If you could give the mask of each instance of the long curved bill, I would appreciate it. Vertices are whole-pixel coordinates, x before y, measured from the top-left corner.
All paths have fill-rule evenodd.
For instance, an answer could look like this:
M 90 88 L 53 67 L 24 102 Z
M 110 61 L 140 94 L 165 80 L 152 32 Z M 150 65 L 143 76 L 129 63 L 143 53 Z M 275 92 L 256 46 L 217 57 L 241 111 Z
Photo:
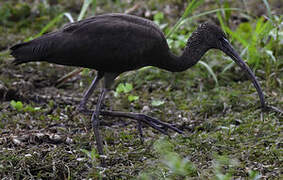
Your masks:
M 223 48 L 222 50 L 229 56 L 233 59 L 236 64 L 241 67 L 244 72 L 245 70 L 245 72 L 248 76 L 254 85 L 258 93 L 259 99 L 260 97 L 261 108 L 264 109 L 266 108 L 266 106 L 263 93 L 261 88 L 255 76 L 251 70 L 248 66 L 241 58 L 238 54 L 233 48 L 232 46 L 227 39 L 224 39 L 223 43 L 222 41 Z

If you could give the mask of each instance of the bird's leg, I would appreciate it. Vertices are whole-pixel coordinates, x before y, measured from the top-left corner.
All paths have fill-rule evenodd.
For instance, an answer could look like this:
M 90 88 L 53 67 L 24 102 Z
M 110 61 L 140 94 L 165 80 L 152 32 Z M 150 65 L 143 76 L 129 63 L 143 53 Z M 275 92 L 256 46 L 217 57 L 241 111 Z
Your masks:
M 98 72 L 96 77 L 94 79 L 89 87 L 85 93 L 84 92 L 83 98 L 80 103 L 78 109 L 79 112 L 90 113 L 87 109 L 86 106 L 87 101 L 93 92 L 100 79 L 103 77 L 103 73 L 99 72 Z
M 100 126 L 99 117 L 100 111 L 102 102 L 105 96 L 105 94 L 107 90 L 104 87 L 99 98 L 96 106 L 96 110 L 93 112 L 91 120 L 92 122 L 92 126 L 93 128 L 96 141 L 97 148 L 99 155 L 103 155 L 103 145 L 101 136 L 99 132 L 99 124 Z M 104 159 L 101 159 L 101 163 L 103 167 L 105 163 L 104 160 Z
M 146 115 L 138 113 L 130 113 L 114 111 L 101 110 L 100 113 L 102 115 L 110 116 L 115 117 L 123 117 L 137 120 L 139 122 L 137 123 L 142 123 L 146 124 L 151 127 L 159 131 L 160 132 L 169 136 L 169 135 L 167 132 L 168 129 L 170 129 L 181 134 L 183 133 L 182 131 L 168 123 L 164 122 L 161 121 Z M 140 135 L 142 136 L 141 125 L 142 124 L 138 124 L 138 127 Z

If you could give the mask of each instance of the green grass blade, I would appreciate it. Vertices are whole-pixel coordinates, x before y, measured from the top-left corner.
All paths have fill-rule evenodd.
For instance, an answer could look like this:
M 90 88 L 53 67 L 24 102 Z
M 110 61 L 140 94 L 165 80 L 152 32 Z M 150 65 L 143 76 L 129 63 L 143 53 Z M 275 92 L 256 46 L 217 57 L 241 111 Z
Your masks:
M 221 73 L 224 73 L 233 67 L 235 63 L 233 60 L 232 62 L 225 67 Z
M 95 15 L 96 9 L 96 4 L 97 6 L 96 0 L 93 0 L 92 3 L 92 15 Z
M 266 7 L 269 19 L 272 21 L 272 16 L 271 9 L 267 0 L 262 0 L 264 3 Z
M 188 15 L 191 14 L 194 9 L 201 5 L 204 1 L 205 0 L 194 0 L 190 3 L 189 3 L 185 11 L 182 16 L 173 27 L 166 35 L 166 38 L 169 38 L 179 27 L 184 19 L 187 18 Z
M 225 20 L 224 18 L 226 24 L 229 24 L 229 20 L 231 17 L 231 11 L 223 11 L 224 16 Z M 230 6 L 230 2 L 226 1 L 224 3 L 224 8 L 229 8 Z
M 213 78 L 216 84 L 217 87 L 218 85 L 218 80 L 216 75 L 213 71 L 211 67 L 206 63 L 202 61 L 199 61 L 200 64 L 205 67 L 210 74 Z
M 67 12 L 63 14 L 65 15 L 63 16 L 67 17 L 67 18 L 71 23 L 75 21 L 74 20 L 71 14 Z
M 204 1 L 205 0 L 194 0 L 190 3 L 189 4 L 186 9 L 184 13 L 181 18 L 182 19 L 186 18 L 189 14 L 191 14 L 194 9 L 201 5 Z
M 88 8 L 92 2 L 91 0 L 84 0 L 84 2 L 79 15 L 77 20 L 79 21 L 83 19 L 85 15 Z
M 243 46 L 247 48 L 248 47 L 250 46 L 250 43 L 244 39 L 237 33 L 232 31 L 230 28 L 226 27 L 225 30 L 228 34 L 229 34 L 234 38 L 238 40 Z
M 218 11 L 217 14 L 218 19 L 220 23 L 222 30 L 226 33 L 225 31 L 226 27 L 225 29 L 226 26 L 221 15 L 220 11 Z
M 218 8 L 220 9 L 216 9 L 208 11 L 201 13 L 198 14 L 190 17 L 187 19 L 189 20 L 203 16 L 214 13 L 222 11 L 240 11 L 244 12 L 244 10 L 237 8 Z M 246 14 L 246 16 L 250 16 L 248 15 Z
M 43 27 L 41 31 L 36 35 L 34 37 L 30 37 L 24 40 L 26 41 L 33 40 L 31 39 L 37 38 L 44 34 L 47 30 L 54 26 L 55 26 L 56 23 L 61 20 L 65 13 L 62 13 L 60 14 L 50 21 L 47 25 Z
M 241 9 L 237 8 L 218 8 L 220 9 L 216 9 L 208 11 L 194 15 L 190 17 L 186 18 L 182 21 L 180 25 L 181 25 L 193 19 L 198 18 L 202 16 L 206 16 L 206 15 L 215 13 L 221 11 L 241 11 L 245 12 Z M 249 14 L 244 14 L 246 18 L 247 17 L 248 19 L 248 16 L 250 20 L 251 19 L 253 18 L 248 15 Z

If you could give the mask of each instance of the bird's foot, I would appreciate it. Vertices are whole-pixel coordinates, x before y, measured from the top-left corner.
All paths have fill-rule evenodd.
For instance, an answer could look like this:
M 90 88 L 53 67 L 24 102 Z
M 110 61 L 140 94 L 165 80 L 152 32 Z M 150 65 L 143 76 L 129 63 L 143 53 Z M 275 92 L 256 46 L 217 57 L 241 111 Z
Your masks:
M 159 120 L 149 116 L 143 114 L 137 113 L 130 113 L 114 111 L 101 110 L 100 113 L 102 115 L 117 117 L 124 117 L 137 120 L 138 122 L 138 128 L 140 136 L 142 141 L 143 136 L 142 129 L 142 123 L 147 125 L 166 135 L 170 136 L 167 131 L 170 129 L 180 134 L 184 133 L 183 132 L 169 123 L 163 122 Z
M 263 110 L 263 111 L 267 112 L 271 112 L 269 111 L 274 112 L 280 114 L 278 115 L 283 115 L 283 110 L 282 110 L 278 108 L 273 106 L 265 105 L 266 106 L 262 108 Z
M 142 124 L 145 124 L 162 133 L 170 137 L 169 133 L 168 135 L 168 130 L 171 130 L 181 134 L 184 132 L 182 131 L 170 124 L 159 120 L 152 117 L 148 116 L 144 114 L 136 113 L 132 113 L 115 111 L 101 110 L 100 113 L 100 115 L 115 117 L 121 117 L 128 118 L 132 119 L 137 120 L 138 124 L 138 129 L 141 141 L 142 143 L 143 141 L 143 137 Z M 97 118 L 94 111 L 88 109 L 82 106 L 78 106 L 78 111 L 83 113 L 85 114 L 92 115 L 92 121 Z
M 276 107 L 272 106 L 266 106 L 266 110 L 275 112 L 280 114 L 283 115 L 283 111 Z
M 261 120 L 264 121 L 264 112 L 274 112 L 279 114 L 279 116 L 283 116 L 283 111 L 280 109 L 276 107 L 272 106 L 265 105 L 262 109 L 261 116 Z

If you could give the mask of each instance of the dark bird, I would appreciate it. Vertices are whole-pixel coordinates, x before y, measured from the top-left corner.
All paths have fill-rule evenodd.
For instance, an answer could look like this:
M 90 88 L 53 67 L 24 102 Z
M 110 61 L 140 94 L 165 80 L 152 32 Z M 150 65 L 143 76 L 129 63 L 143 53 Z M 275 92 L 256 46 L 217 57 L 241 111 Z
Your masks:
M 124 72 L 138 69 L 145 66 L 153 66 L 173 72 L 179 72 L 184 71 L 196 64 L 205 53 L 210 49 L 219 49 L 232 58 L 250 78 L 258 93 L 262 108 L 266 107 L 264 96 L 259 84 L 251 70 L 235 51 L 220 28 L 209 23 L 201 24 L 188 40 L 182 56 L 177 56 L 170 52 L 166 39 L 162 31 L 152 21 L 131 15 L 119 14 L 114 13 L 96 16 L 91 18 L 69 24 L 65 26 L 60 30 L 46 34 L 29 42 L 18 44 L 10 48 L 12 56 L 16 57 L 13 63 L 18 64 L 36 61 L 46 61 L 50 63 L 73 66 L 78 66 L 97 70 L 97 75 L 88 89 L 85 93 L 78 109 L 83 112 L 91 112 L 86 109 L 86 103 L 88 99 L 93 92 L 99 80 L 104 79 L 104 85 L 96 106 L 96 110 L 92 114 L 92 122 L 99 154 L 103 154 L 103 146 L 98 129 L 99 125 L 99 115 L 115 116 L 131 118 L 137 120 L 141 138 L 142 136 L 141 123 L 146 124 L 163 133 L 167 134 L 168 128 L 182 134 L 182 131 L 171 125 L 143 114 L 101 110 L 101 105 L 104 98 L 105 94 L 117 76 Z

